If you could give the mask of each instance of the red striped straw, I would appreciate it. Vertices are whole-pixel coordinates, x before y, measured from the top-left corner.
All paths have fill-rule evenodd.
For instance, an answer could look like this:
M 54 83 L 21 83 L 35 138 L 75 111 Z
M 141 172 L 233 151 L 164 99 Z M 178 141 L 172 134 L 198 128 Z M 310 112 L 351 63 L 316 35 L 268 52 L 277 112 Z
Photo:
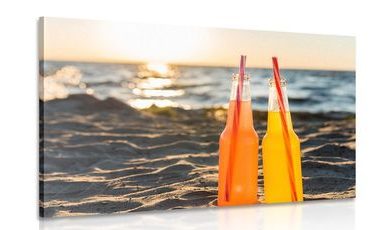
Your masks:
M 286 112 L 282 90 L 280 80 L 281 80 L 280 75 L 279 67 L 278 65 L 278 61 L 276 57 L 272 58 L 273 63 L 273 67 L 275 86 L 276 86 L 278 103 L 279 107 L 283 130 L 283 135 L 285 143 L 286 149 L 286 156 L 288 160 L 288 168 L 290 183 L 290 185 L 292 193 L 292 199 L 293 201 L 297 201 L 297 195 L 295 183 L 294 166 L 292 156 L 291 144 L 289 134 L 287 121 L 286 116 Z
M 225 200 L 228 201 L 230 200 L 230 194 L 232 186 L 231 187 L 232 176 L 232 172 L 234 161 L 234 154 L 236 146 L 236 142 L 238 130 L 241 105 L 242 98 L 244 77 L 245 76 L 246 56 L 241 54 L 239 70 L 239 75 L 237 91 L 236 100 L 236 105 L 234 108 L 234 115 L 232 127 L 232 137 L 230 142 L 229 159 L 226 178 L 226 183 Z

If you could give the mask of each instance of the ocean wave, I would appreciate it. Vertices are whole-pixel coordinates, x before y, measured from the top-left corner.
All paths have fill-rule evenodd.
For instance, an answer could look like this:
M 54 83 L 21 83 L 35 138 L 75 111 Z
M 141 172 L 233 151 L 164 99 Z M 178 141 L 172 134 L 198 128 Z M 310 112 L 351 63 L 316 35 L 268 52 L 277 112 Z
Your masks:
M 147 108 L 153 105 L 164 107 L 168 106 L 192 108 L 209 108 L 227 104 L 229 100 L 232 74 L 238 69 L 220 67 L 158 66 L 150 67 L 154 70 L 145 69 L 142 64 L 118 64 L 65 62 L 51 62 L 47 61 L 42 64 L 43 72 L 48 75 L 40 78 L 43 91 L 39 96 L 43 101 L 65 98 L 72 94 L 91 94 L 100 99 L 111 97 L 130 104 L 138 108 Z M 318 113 L 322 112 L 339 111 L 355 113 L 355 72 L 310 70 L 282 70 L 282 75 L 286 77 L 288 84 L 288 94 L 291 110 L 294 111 Z M 271 75 L 271 70 L 267 69 L 251 69 L 247 72 L 252 75 L 251 82 L 253 109 L 266 110 L 268 101 L 268 79 Z

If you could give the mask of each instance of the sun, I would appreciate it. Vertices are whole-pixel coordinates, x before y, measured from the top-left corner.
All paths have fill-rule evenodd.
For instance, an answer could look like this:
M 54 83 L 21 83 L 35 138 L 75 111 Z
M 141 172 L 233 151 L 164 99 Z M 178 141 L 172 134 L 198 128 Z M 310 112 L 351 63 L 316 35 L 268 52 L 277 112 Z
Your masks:
M 149 71 L 152 71 L 157 73 L 163 75 L 167 74 L 169 72 L 169 68 L 167 64 L 161 63 L 148 63 L 146 66 Z

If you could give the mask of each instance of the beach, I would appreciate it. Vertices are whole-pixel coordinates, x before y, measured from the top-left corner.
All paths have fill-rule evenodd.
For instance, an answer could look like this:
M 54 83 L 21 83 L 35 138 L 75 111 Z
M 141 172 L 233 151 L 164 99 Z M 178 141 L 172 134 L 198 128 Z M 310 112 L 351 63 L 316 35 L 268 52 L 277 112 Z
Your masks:
M 210 207 L 216 206 L 218 169 L 218 139 L 225 125 L 226 109 L 222 107 L 191 109 L 168 107 L 161 108 L 154 106 L 147 108 L 137 109 L 115 98 L 98 99 L 91 95 L 73 94 L 66 98 L 40 102 L 40 214 L 45 217 L 134 212 L 139 211 Z M 304 200 L 355 198 L 355 118 L 353 113 L 345 112 L 326 113 L 292 112 L 294 128 L 301 141 L 304 194 Z M 261 141 L 266 129 L 267 113 L 263 111 L 254 111 L 254 125 Z M 263 204 L 263 183 L 261 149 L 259 153 L 259 201 Z

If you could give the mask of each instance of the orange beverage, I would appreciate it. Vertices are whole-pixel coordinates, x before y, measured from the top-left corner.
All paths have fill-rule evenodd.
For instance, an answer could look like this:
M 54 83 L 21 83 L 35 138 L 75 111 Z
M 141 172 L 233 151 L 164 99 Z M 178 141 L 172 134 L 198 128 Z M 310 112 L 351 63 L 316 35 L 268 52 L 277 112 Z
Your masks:
M 253 204 L 257 203 L 258 179 L 258 136 L 253 125 L 253 120 L 251 102 L 249 78 L 242 80 L 243 84 L 241 96 L 238 106 L 237 94 L 239 78 L 239 75 L 234 75 L 233 78 L 231 94 L 228 111 L 226 126 L 220 137 L 219 144 L 219 168 L 218 191 L 218 206 Z
M 271 203 L 286 202 L 303 201 L 303 188 L 302 183 L 301 160 L 300 141 L 293 128 L 286 91 L 286 80 L 281 80 L 281 85 L 283 101 L 285 109 L 285 115 L 287 127 L 288 138 L 284 138 L 284 129 L 280 111 L 279 109 L 276 88 L 274 80 L 269 81 L 270 86 L 269 97 L 267 131 L 262 142 L 263 165 L 264 181 L 264 185 L 265 203 Z M 289 168 L 289 159 L 287 154 L 291 154 L 292 172 Z

